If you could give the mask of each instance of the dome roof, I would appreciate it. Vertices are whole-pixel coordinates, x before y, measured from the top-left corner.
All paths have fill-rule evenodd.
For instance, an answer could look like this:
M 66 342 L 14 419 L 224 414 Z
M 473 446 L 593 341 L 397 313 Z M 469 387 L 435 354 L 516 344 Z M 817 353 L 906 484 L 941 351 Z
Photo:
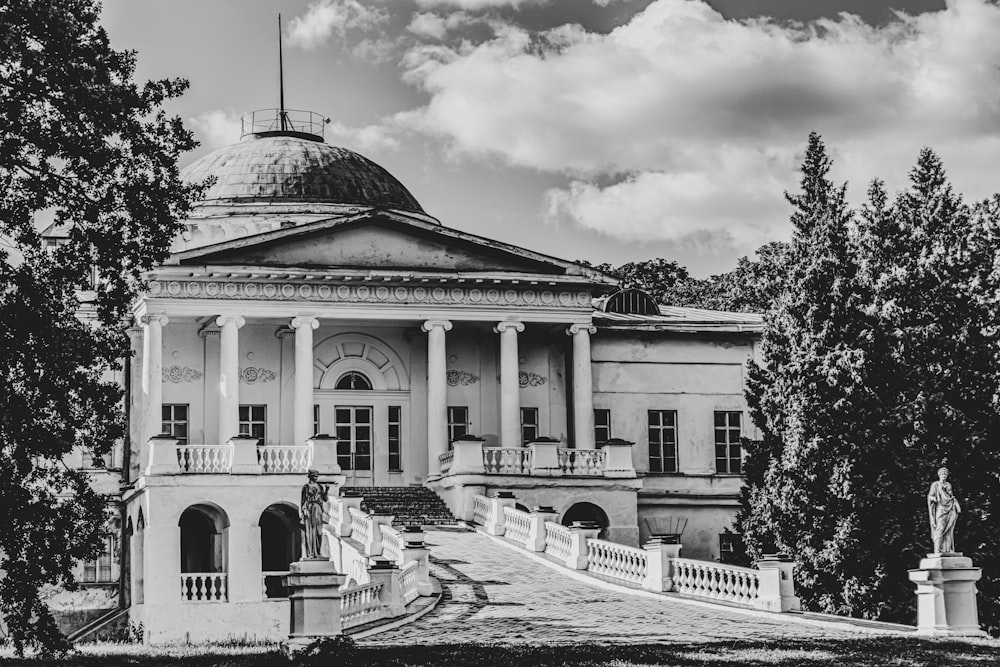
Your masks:
M 195 161 L 182 170 L 181 175 L 184 180 L 195 183 L 213 175 L 217 180 L 205 192 L 200 204 L 318 203 L 385 208 L 424 214 L 423 209 L 406 188 L 384 168 L 355 152 L 318 141 L 292 136 L 268 136 L 251 138 L 217 150 Z

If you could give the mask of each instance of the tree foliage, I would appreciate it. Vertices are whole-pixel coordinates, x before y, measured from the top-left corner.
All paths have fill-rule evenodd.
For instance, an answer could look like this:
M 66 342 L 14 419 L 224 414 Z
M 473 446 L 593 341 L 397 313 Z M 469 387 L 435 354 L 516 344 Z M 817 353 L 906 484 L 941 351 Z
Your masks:
M 0 239 L 0 504 L 5 510 L 0 516 L 0 608 L 18 652 L 32 644 L 49 651 L 66 647 L 38 593 L 43 584 L 72 583 L 71 569 L 76 560 L 93 555 L 98 544 L 104 501 L 90 488 L 85 475 L 62 465 L 62 459 L 77 447 L 104 454 L 123 433 L 121 390 L 112 373 L 129 353 L 124 324 L 141 283 L 140 274 L 162 260 L 198 188 L 181 183 L 176 163 L 179 154 L 195 147 L 191 134 L 160 108 L 164 101 L 179 96 L 188 84 L 181 80 L 152 81 L 140 86 L 133 82 L 135 53 L 113 50 L 99 22 L 99 4 L 93 0 L 9 0 L 0 5 Z M 37 219 L 41 213 L 66 229 L 69 239 L 59 248 L 43 250 Z M 95 266 L 101 278 L 94 291 L 80 292 Z
M 968 207 L 948 184 L 939 158 L 925 149 L 910 176 L 911 186 L 891 202 L 880 182 L 873 183 L 861 212 L 847 210 L 844 188 L 829 181 L 830 160 L 819 136 L 812 134 L 802 169 L 801 193 L 789 196 L 794 231 L 779 295 L 765 325 L 761 348 L 766 366 L 752 367 L 746 396 L 764 439 L 748 449 L 747 477 L 738 524 L 752 556 L 772 545 L 796 558 L 798 591 L 807 607 L 827 612 L 913 623 L 916 599 L 906 574 L 931 547 L 924 497 L 942 458 L 952 461 L 954 483 L 965 510 L 958 523 L 958 544 L 985 569 L 980 598 L 983 622 L 997 627 L 997 571 L 1000 566 L 1000 526 L 992 518 L 1000 501 L 997 381 L 997 280 L 995 249 L 1000 229 L 997 201 Z

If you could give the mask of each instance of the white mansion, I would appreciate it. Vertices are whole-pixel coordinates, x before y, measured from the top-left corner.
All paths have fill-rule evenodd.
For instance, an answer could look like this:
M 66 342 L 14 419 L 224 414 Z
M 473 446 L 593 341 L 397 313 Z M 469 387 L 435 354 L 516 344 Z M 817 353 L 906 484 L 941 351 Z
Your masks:
M 132 619 L 166 638 L 214 621 L 287 623 L 288 603 L 275 580 L 299 554 L 298 498 L 308 467 L 320 470 L 321 479 L 350 487 L 427 487 L 437 492 L 457 518 L 471 518 L 473 497 L 510 490 L 524 506 L 550 506 L 564 525 L 579 519 L 599 522 L 607 539 L 635 546 L 654 535 L 677 535 L 687 557 L 726 560 L 741 482 L 740 435 L 755 436 L 743 396 L 745 363 L 755 355 L 762 322 L 758 316 L 659 306 L 641 292 L 618 289 L 614 278 L 584 266 L 440 225 L 390 173 L 357 153 L 323 143 L 320 119 L 307 115 L 280 130 L 248 124 L 241 142 L 213 152 L 185 168 L 185 179 L 214 179 L 164 264 L 149 273 L 149 291 L 135 303 L 134 356 L 128 368 L 130 440 L 104 474 L 122 477 L 122 566 L 87 565 L 93 582 L 121 577 Z M 194 604 L 203 577 L 210 578 L 214 605 Z M 112 542 L 106 562 L 118 561 Z

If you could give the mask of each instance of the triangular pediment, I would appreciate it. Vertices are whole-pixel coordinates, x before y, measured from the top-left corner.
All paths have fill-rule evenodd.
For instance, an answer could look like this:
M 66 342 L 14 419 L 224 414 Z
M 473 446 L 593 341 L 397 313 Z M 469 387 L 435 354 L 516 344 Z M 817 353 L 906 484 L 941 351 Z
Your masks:
M 604 275 L 577 264 L 549 257 L 518 247 L 464 233 L 433 223 L 411 219 L 388 212 L 376 212 L 356 217 L 325 220 L 228 241 L 175 254 L 168 263 L 184 265 L 242 266 L 314 269 L 352 269 L 478 273 L 520 273 L 580 276 L 603 283 Z

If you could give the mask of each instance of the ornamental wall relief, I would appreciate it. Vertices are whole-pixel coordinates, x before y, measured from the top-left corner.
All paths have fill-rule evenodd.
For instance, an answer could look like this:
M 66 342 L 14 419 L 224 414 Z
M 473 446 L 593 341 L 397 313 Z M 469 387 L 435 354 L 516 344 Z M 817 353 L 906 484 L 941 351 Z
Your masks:
M 192 382 L 199 380 L 203 374 L 198 370 L 188 367 L 177 365 L 172 365 L 162 369 L 163 380 L 173 383 Z
M 531 372 L 519 371 L 519 387 L 524 388 L 530 386 L 540 386 L 546 384 L 546 378 L 538 374 Z
M 446 374 L 447 382 L 448 386 L 471 385 L 477 383 L 480 378 L 476 375 L 464 370 L 448 370 Z
M 272 370 L 260 367 L 254 367 L 241 367 L 239 370 L 240 381 L 246 384 L 251 384 L 266 383 L 272 381 L 276 378 L 276 373 Z

